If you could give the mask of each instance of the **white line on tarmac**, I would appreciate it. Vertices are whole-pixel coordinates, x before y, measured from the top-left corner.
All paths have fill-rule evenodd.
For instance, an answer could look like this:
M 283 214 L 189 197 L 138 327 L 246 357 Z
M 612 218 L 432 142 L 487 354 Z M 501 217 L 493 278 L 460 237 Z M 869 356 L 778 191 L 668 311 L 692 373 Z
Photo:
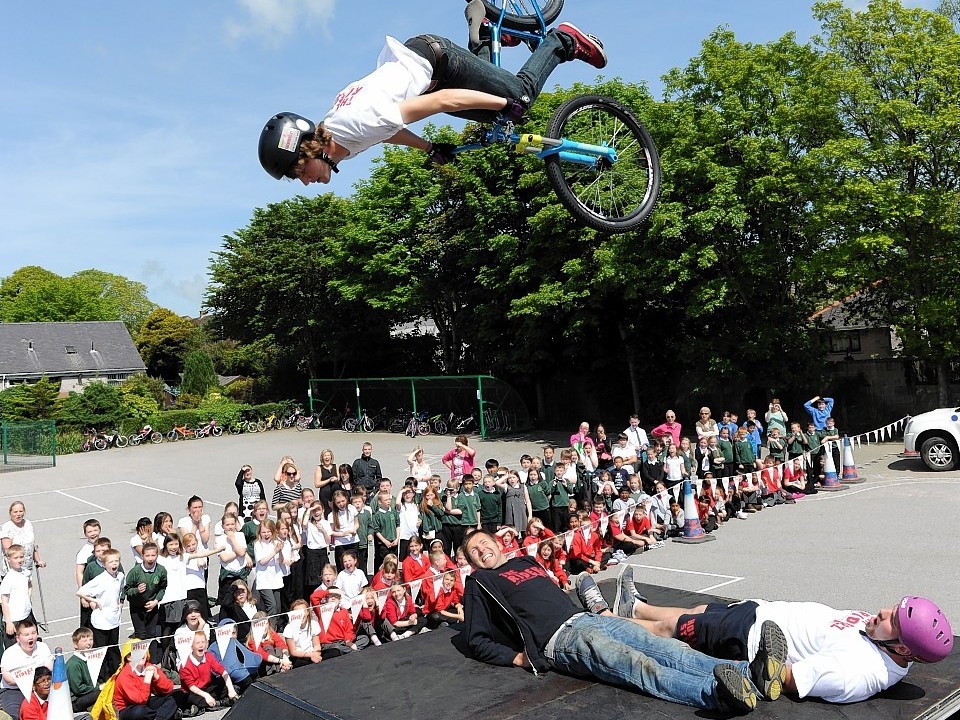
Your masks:
M 46 494 L 60 493 L 66 490 L 82 490 L 88 488 L 104 487 L 118 484 L 122 484 L 129 481 L 116 481 L 112 482 L 102 483 L 52 490 L 39 491 L 24 493 L 19 493 L 14 495 L 0 496 L 0 500 L 8 498 L 18 498 Z M 36 522 L 34 519 L 32 522 Z
M 697 591 L 696 592 L 704 593 L 731 584 L 744 580 L 744 577 L 726 575 L 722 574 L 665 567 L 661 566 L 640 565 L 634 565 L 634 567 L 659 570 L 687 574 L 697 575 L 727 579 L 723 582 L 715 584 Z
M 870 485 L 861 487 L 847 485 L 848 490 L 834 491 L 826 491 L 820 490 L 816 498 L 804 498 L 802 503 L 827 501 L 852 497 L 861 493 L 886 489 L 906 487 L 920 485 L 951 485 L 960 484 L 960 478 L 946 478 L 942 480 L 916 480 L 903 478 L 896 481 Z
M 57 493 L 62 495 L 73 500 L 90 505 L 97 509 L 101 511 L 108 511 L 108 509 L 91 502 L 82 499 L 72 495 L 64 491 L 58 489 Z
M 43 522 L 53 521 L 81 517 L 89 517 L 90 513 L 88 512 L 83 512 L 47 518 L 35 519 L 31 519 L 31 523 L 35 524 Z M 110 510 L 103 508 L 101 512 L 110 512 Z
M 179 493 L 158 488 L 147 485 L 142 484 L 127 480 L 121 482 L 131 485 L 145 489 L 161 493 L 178 496 L 181 494 Z
M 696 592 L 705 593 L 714 590 L 727 585 L 742 581 L 745 578 L 739 577 L 727 581 L 704 588 Z

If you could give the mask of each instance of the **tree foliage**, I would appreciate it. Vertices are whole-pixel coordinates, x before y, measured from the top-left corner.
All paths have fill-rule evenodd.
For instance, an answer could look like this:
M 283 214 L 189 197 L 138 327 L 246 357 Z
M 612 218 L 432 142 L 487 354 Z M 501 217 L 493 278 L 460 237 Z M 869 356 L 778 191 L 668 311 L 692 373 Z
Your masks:
M 71 392 L 62 402 L 57 419 L 66 426 L 73 429 L 84 429 L 93 427 L 102 431 L 117 427 L 130 416 L 130 412 L 123 402 L 123 395 L 118 387 L 102 382 L 92 382 L 87 385 L 82 393 Z
M 62 277 L 37 266 L 25 266 L 0 281 L 0 320 L 10 322 L 123 321 L 133 333 L 156 306 L 148 299 L 145 286 L 122 276 L 92 269 L 78 272 L 68 277 Z
M 189 318 L 180 316 L 165 308 L 158 308 L 147 317 L 135 337 L 135 343 L 147 368 L 148 374 L 162 379 L 172 385 L 179 384 L 179 375 L 183 368 L 183 360 L 188 343 L 197 330 Z
M 960 246 L 960 37 L 948 18 L 939 13 L 904 7 L 893 0 L 872 0 L 865 11 L 855 13 L 839 2 L 818 3 L 813 12 L 823 25 L 824 85 L 835 93 L 843 135 L 825 144 L 815 153 L 830 192 L 824 194 L 818 209 L 833 222 L 834 245 L 822 259 L 836 268 L 837 281 L 850 290 L 874 284 L 870 293 L 862 293 L 859 310 L 874 320 L 896 326 L 903 340 L 905 356 L 929 360 L 939 369 L 940 403 L 948 404 L 949 361 L 960 354 L 960 328 L 955 320 L 960 312 L 960 270 L 955 260 Z
M 218 386 L 218 377 L 211 360 L 208 354 L 201 350 L 196 350 L 187 355 L 184 362 L 183 380 L 181 386 L 181 392 L 203 398 L 209 390 Z
M 33 384 L 25 383 L 19 384 L 0 392 L 0 416 L 4 420 L 10 421 L 46 419 L 53 416 L 59 395 L 59 384 L 50 381 L 45 376 Z

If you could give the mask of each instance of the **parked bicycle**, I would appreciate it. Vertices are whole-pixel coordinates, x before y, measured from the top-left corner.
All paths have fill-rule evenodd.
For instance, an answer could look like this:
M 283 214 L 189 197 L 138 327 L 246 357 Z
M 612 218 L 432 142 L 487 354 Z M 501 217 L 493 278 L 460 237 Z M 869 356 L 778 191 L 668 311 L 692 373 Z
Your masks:
M 211 419 L 207 424 L 199 427 L 194 431 L 196 438 L 213 436 L 217 437 L 221 436 L 223 432 L 223 428 L 218 425 L 215 419 Z
M 90 429 L 84 433 L 84 441 L 81 446 L 81 452 L 87 452 L 94 450 L 102 451 L 107 449 L 107 441 L 94 429 Z
M 158 431 L 153 430 L 150 425 L 144 425 L 137 433 L 131 434 L 128 438 L 129 444 L 132 446 L 136 446 L 147 440 L 154 444 L 160 444 L 163 440 L 163 434 Z
M 368 432 L 373 432 L 374 428 L 374 421 L 367 413 L 366 409 L 362 409 L 360 418 L 353 416 L 345 418 L 342 424 L 342 429 L 347 432 L 355 432 L 359 431 Z
M 101 433 L 101 437 L 106 441 L 108 447 L 113 447 L 122 448 L 127 447 L 129 441 L 127 436 L 120 434 L 118 430 L 114 429 L 106 433 Z
M 175 426 L 167 433 L 166 440 L 173 442 L 183 439 L 195 439 L 197 436 L 195 431 L 185 426 Z

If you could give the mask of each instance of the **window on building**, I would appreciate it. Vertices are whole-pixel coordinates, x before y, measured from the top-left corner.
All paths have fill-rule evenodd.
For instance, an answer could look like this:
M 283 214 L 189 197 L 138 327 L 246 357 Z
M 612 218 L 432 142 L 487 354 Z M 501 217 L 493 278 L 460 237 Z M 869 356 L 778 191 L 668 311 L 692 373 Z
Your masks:
M 76 350 L 75 346 L 71 345 L 67 345 L 66 344 L 65 349 L 66 354 L 76 354 Z
M 859 331 L 844 331 L 842 332 L 835 332 L 830 334 L 830 352 L 846 354 L 861 352 L 861 340 Z

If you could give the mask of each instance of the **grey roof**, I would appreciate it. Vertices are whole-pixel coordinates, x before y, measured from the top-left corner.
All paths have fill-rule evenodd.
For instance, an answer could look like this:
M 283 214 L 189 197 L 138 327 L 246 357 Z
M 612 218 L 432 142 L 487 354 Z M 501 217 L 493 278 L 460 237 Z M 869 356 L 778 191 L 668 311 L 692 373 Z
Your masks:
M 144 372 L 146 368 L 124 323 L 117 321 L 97 321 L 93 322 L 70 322 L 0 323 L 0 374 L 8 376 L 38 377 L 45 375 L 53 377 L 131 372 Z

